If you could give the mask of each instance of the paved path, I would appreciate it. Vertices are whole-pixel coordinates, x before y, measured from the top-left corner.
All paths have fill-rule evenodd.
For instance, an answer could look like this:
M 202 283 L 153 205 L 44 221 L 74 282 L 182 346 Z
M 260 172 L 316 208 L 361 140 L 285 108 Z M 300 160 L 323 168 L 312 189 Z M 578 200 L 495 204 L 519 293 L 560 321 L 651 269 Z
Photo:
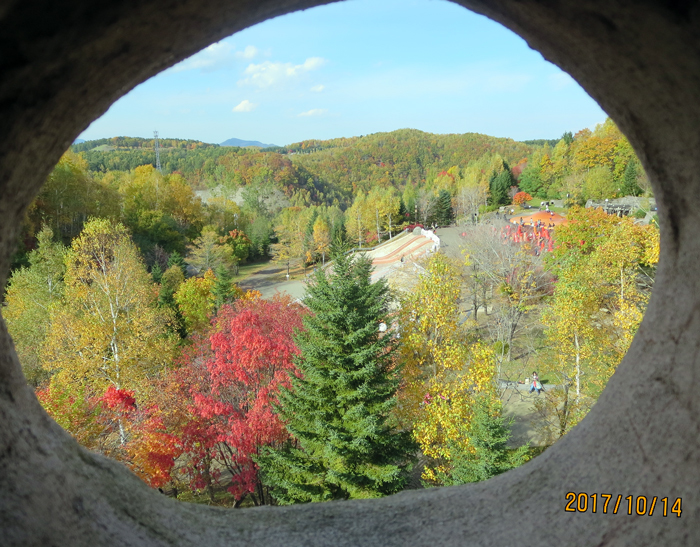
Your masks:
M 243 290 L 256 290 L 260 292 L 263 298 L 269 299 L 277 293 L 286 293 L 295 299 L 302 298 L 306 289 L 304 280 L 285 280 L 284 274 L 286 267 L 271 265 L 270 267 L 257 271 L 238 284 Z
M 432 244 L 432 241 L 425 237 L 407 233 L 401 233 L 389 241 L 364 253 L 374 260 L 375 270 L 371 278 L 375 281 L 379 278 L 391 276 L 405 264 L 400 261 L 403 256 L 407 262 L 412 261 L 426 253 Z M 285 268 L 280 266 L 272 265 L 270 267 L 258 271 L 239 283 L 240 287 L 246 290 L 257 290 L 261 292 L 263 298 L 270 298 L 277 293 L 287 293 L 295 299 L 302 299 L 306 291 L 306 279 L 285 280 L 284 275 Z M 309 272 L 313 271 L 310 267 Z

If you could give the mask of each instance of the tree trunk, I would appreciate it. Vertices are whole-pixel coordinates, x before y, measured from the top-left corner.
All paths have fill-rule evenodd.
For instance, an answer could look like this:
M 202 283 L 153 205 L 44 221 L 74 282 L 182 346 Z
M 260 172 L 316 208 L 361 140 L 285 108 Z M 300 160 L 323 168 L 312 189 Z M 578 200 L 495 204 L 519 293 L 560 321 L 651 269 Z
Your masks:
M 379 218 L 378 209 L 376 209 L 376 217 L 377 237 L 377 244 L 379 244 L 381 240 L 380 239 L 380 235 Z
M 576 350 L 576 401 L 578 401 L 580 396 L 580 347 L 577 333 L 574 334 L 574 339 Z
M 264 490 L 262 483 L 259 480 L 256 487 L 259 500 L 258 506 L 259 505 L 266 505 Z
M 567 383 L 564 387 L 564 403 L 560 417 L 559 424 L 560 428 L 559 435 L 560 433 L 560 438 L 563 437 L 566 431 L 566 427 L 568 422 L 568 413 L 569 399 L 568 394 L 569 390 L 569 386 Z
M 118 426 L 121 446 L 124 446 L 126 443 L 126 433 L 124 429 L 122 419 L 120 419 L 122 418 L 118 419 Z
M 358 210 L 358 239 L 359 247 L 361 250 L 362 246 L 361 227 L 361 217 Z
M 211 476 L 209 471 L 211 463 L 210 458 L 206 457 L 205 460 L 205 468 L 203 473 L 203 477 L 205 482 L 206 488 L 207 493 L 212 504 L 215 502 L 215 495 L 213 486 Z
M 624 282 L 623 273 L 623 269 L 621 266 L 620 271 L 621 288 L 620 299 L 620 303 L 621 305 L 624 301 Z

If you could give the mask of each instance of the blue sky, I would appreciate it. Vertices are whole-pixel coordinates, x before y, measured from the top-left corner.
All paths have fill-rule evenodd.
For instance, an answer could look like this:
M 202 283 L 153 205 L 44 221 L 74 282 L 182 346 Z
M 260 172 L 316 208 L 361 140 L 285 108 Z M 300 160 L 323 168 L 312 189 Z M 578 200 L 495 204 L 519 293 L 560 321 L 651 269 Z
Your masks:
M 80 136 L 86 140 L 120 135 L 150 137 L 156 128 L 162 137 L 196 139 L 216 144 L 232 137 L 282 145 L 307 139 L 328 139 L 410 128 L 436 133 L 479 133 L 516 139 L 557 138 L 564 132 L 590 127 L 605 120 L 605 113 L 573 79 L 529 48 L 523 39 L 493 21 L 443 0 L 351 0 L 275 18 L 226 38 L 138 86 L 111 107 Z

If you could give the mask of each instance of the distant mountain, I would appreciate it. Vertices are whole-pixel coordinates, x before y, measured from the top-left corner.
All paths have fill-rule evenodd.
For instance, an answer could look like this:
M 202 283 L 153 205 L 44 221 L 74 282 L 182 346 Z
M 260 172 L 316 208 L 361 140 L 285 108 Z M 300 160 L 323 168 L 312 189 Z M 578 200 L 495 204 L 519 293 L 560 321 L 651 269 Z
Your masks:
M 222 146 L 230 146 L 243 147 L 241 148 L 252 146 L 263 148 L 277 147 L 277 145 L 271 144 L 265 144 L 258 141 L 248 141 L 235 138 L 232 138 L 225 141 L 220 144 Z
M 86 142 L 84 139 L 76 139 L 73 144 L 80 144 Z

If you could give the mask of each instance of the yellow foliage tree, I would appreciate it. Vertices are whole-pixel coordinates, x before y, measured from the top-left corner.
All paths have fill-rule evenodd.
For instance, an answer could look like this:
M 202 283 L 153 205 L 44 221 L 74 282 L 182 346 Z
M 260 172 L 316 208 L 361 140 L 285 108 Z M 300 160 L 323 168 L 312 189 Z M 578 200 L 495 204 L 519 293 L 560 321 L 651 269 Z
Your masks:
M 189 334 L 203 330 L 208 327 L 210 319 L 215 309 L 215 298 L 213 291 L 216 281 L 216 277 L 211 269 L 206 271 L 203 277 L 199 278 L 193 277 L 188 279 L 179 286 L 173 297 L 184 319 L 186 329 Z
M 37 385 L 47 378 L 40 361 L 47 334 L 50 329 L 51 311 L 55 305 L 60 305 L 63 295 L 63 278 L 65 271 L 64 259 L 66 250 L 62 244 L 53 242 L 53 231 L 46 224 L 38 234 L 38 248 L 29 253 L 30 267 L 15 270 L 9 280 L 3 313 L 26 377 L 31 384 Z
M 376 226 L 375 217 L 375 210 L 372 206 L 372 204 L 366 195 L 360 191 L 356 196 L 352 206 L 345 211 L 345 224 L 346 232 L 350 241 L 356 241 L 360 249 L 368 239 L 368 236 Z
M 456 452 L 473 452 L 469 431 L 469 425 L 472 420 L 477 397 L 485 396 L 490 400 L 496 400 L 494 381 L 495 357 L 493 350 L 478 341 L 468 347 L 463 345 L 453 346 L 442 353 L 442 366 L 439 375 L 428 381 L 428 389 L 421 406 L 422 412 L 414 427 L 414 436 L 419 444 L 424 455 L 431 459 L 431 463 L 426 466 L 422 475 L 424 479 L 432 482 L 436 481 L 439 474 L 449 474 L 450 463 Z
M 464 433 L 470 422 L 476 395 L 483 394 L 494 396 L 495 355 L 491 349 L 478 342 L 469 342 L 465 323 L 460 324 L 458 304 L 461 290 L 458 265 L 444 255 L 436 254 L 429 261 L 417 287 L 403 299 L 400 314 L 401 336 L 400 357 L 403 367 L 403 382 L 399 395 L 398 416 L 405 427 L 411 427 L 423 453 L 432 460 L 423 473 L 424 480 L 435 481 L 438 473 L 445 473 L 448 469 L 452 450 L 469 448 L 469 439 Z
M 329 252 L 331 244 L 331 238 L 330 227 L 324 218 L 318 217 L 315 222 L 313 228 L 313 251 L 316 256 L 321 255 L 323 265 L 325 265 L 325 255 Z
M 442 361 L 465 341 L 464 332 L 459 326 L 459 311 L 457 305 L 461 290 L 460 285 L 459 270 L 450 259 L 441 254 L 436 254 L 428 262 L 416 288 L 405 295 L 402 300 L 399 321 L 401 328 L 400 360 L 403 364 L 403 386 L 399 393 L 399 416 L 406 427 L 412 427 L 420 414 L 420 404 L 426 392 L 427 381 L 438 376 L 444 365 Z
M 289 275 L 290 262 L 294 259 L 302 257 L 304 253 L 304 247 L 306 230 L 311 212 L 311 209 L 304 207 L 289 207 L 282 210 L 278 216 L 275 231 L 277 235 L 278 242 L 272 246 L 274 261 L 287 264 L 287 275 Z
M 653 282 L 653 269 L 658 261 L 658 230 L 653 226 L 636 226 L 632 219 L 607 215 L 601 210 L 580 209 L 574 208 L 569 215 L 571 223 L 558 229 L 552 267 L 557 277 L 554 294 L 542 317 L 547 343 L 551 349 L 549 361 L 545 361 L 544 373 L 554 376 L 559 389 L 547 396 L 555 400 L 548 409 L 557 414 L 554 437 L 561 436 L 579 421 L 595 401 L 624 356 L 641 321 L 649 296 L 649 290 L 640 290 L 643 279 Z
M 94 219 L 86 223 L 84 230 L 74 241 L 66 259 L 65 290 L 64 305 L 54 308 L 43 354 L 43 367 L 61 376 L 61 381 L 68 384 L 85 386 L 89 391 L 101 393 L 110 385 L 117 389 L 128 389 L 143 395 L 147 379 L 169 366 L 174 349 L 174 339 L 168 328 L 171 318 L 167 312 L 156 305 L 157 293 L 135 247 L 123 225 L 100 219 Z

